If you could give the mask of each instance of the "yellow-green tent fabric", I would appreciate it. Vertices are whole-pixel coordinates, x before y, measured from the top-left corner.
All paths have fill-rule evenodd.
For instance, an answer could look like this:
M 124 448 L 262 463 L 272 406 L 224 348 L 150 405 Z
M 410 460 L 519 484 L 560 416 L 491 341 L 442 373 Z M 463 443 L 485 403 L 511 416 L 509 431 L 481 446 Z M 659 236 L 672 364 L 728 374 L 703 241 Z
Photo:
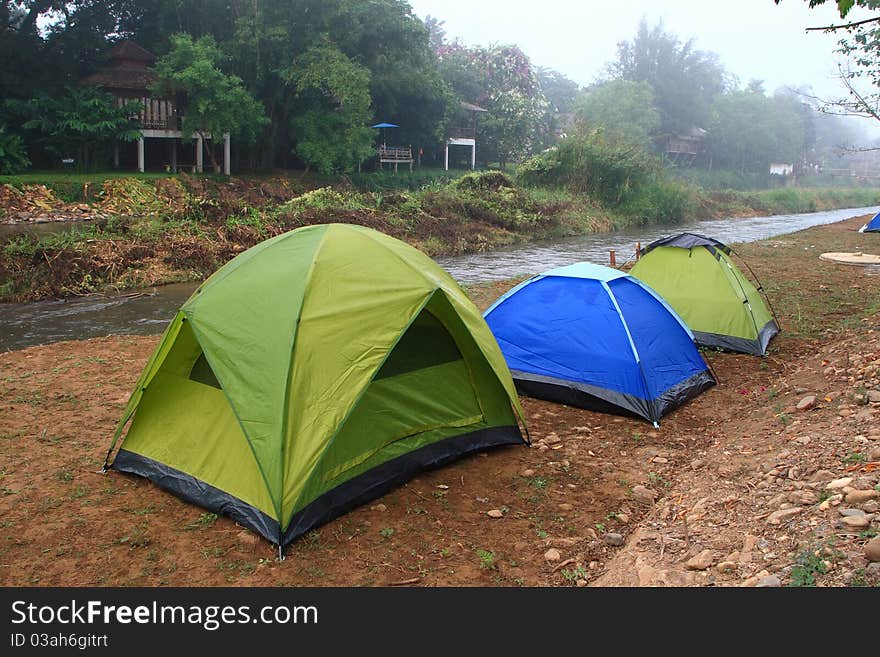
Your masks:
M 730 259 L 731 249 L 726 245 L 712 238 L 693 233 L 683 233 L 653 241 L 641 250 L 642 256 L 629 273 L 652 288 L 673 308 L 691 330 L 697 345 L 764 356 L 770 339 L 779 332 L 778 324 L 762 298 L 760 292 Z
M 400 241 L 368 228 L 342 224 L 303 227 L 263 242 L 234 258 L 205 281 L 178 311 L 144 370 L 114 435 L 111 454 L 130 418 L 131 423 L 110 468 L 146 477 L 187 500 L 231 517 L 283 548 L 301 534 L 411 478 L 420 471 L 474 451 L 498 445 L 524 443 L 516 418 L 523 416 L 505 360 L 480 313 L 455 281 L 429 257 Z

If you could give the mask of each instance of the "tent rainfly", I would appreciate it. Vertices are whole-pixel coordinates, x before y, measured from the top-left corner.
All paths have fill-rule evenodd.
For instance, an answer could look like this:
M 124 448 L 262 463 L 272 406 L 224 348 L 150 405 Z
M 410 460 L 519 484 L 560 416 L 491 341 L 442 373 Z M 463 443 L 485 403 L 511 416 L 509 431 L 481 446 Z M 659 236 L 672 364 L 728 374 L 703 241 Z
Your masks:
M 617 270 L 587 263 L 580 263 L 546 272 L 522 283 L 497 300 L 484 315 L 502 350 L 518 389 L 526 395 L 598 411 L 638 416 L 657 424 L 663 415 L 715 384 L 715 380 L 693 342 L 693 336 L 681 320 L 658 295 L 639 281 Z
M 764 356 L 771 338 L 779 332 L 777 321 L 762 298 L 760 284 L 757 289 L 732 261 L 730 247 L 712 238 L 692 233 L 683 233 L 659 239 L 641 249 L 642 256 L 629 273 L 648 285 L 664 298 L 693 332 L 697 345 Z
M 873 216 L 872 219 L 859 229 L 859 232 L 865 233 L 866 232 L 880 232 L 880 212 L 879 212 Z
M 365 227 L 331 224 L 304 227 L 267 240 L 242 253 L 213 274 L 180 308 L 144 369 L 112 440 L 108 462 L 130 418 L 131 422 L 109 468 L 145 477 L 188 501 L 230 517 L 283 548 L 300 535 L 430 468 L 475 451 L 499 445 L 524 444 L 517 419 L 523 416 L 504 358 L 478 310 L 452 278 L 425 254 L 395 239 Z

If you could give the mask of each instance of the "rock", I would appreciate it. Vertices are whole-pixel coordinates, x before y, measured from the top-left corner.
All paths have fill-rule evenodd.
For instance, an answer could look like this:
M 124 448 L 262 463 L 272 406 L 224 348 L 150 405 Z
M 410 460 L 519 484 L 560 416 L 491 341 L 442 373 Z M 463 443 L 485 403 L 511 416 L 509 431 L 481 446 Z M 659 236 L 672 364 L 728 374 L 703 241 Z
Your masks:
M 795 442 L 803 446 L 809 445 L 811 441 L 811 437 L 807 436 L 803 436 L 794 439 Z
M 880 461 L 880 446 L 876 446 L 878 447 L 873 447 L 868 450 L 867 455 L 867 461 Z
M 544 557 L 546 561 L 551 562 L 558 562 L 561 558 L 560 551 L 554 548 L 550 548 L 544 553 Z
M 880 536 L 873 538 L 866 543 L 864 547 L 864 552 L 867 559 L 872 562 L 880 562 Z
M 778 510 L 770 514 L 767 518 L 767 523 L 774 525 L 779 525 L 785 520 L 793 517 L 802 511 L 802 507 L 796 506 Z
M 818 500 L 818 496 L 813 491 L 805 490 L 801 490 L 790 493 L 788 496 L 789 501 L 794 504 L 807 505 L 815 504 Z
M 781 587 L 781 581 L 779 577 L 775 575 L 768 575 L 763 577 L 757 582 L 755 586 L 756 588 L 771 587 Z
M 502 518 L 504 514 L 501 510 L 497 509 L 493 509 L 486 512 L 486 515 L 491 518 Z
M 555 433 L 551 433 L 546 436 L 545 441 L 548 445 L 556 444 L 561 442 L 561 438 Z
M 631 495 L 638 502 L 644 504 L 653 504 L 658 494 L 653 490 L 641 485 L 636 485 L 633 489 Z
M 536 472 L 532 469 L 525 469 L 520 473 L 522 477 L 524 477 L 529 478 L 534 476 Z
M 382 512 L 383 512 L 387 510 L 387 506 L 384 504 L 379 503 L 381 504 L 372 505 L 371 510 Z
M 744 580 L 741 585 L 743 587 L 755 587 L 761 579 L 770 575 L 769 571 L 763 570 L 755 575 Z
M 628 523 L 630 519 L 628 514 L 622 512 L 617 514 L 617 520 L 620 522 L 624 524 Z
M 603 536 L 604 541 L 609 545 L 614 546 L 620 546 L 624 545 L 625 541 L 622 535 L 618 533 L 611 532 L 607 533 Z
M 865 512 L 863 510 L 855 508 L 842 508 L 838 510 L 840 515 L 845 517 L 848 516 L 865 516 Z
M 870 521 L 868 517 L 863 515 L 851 515 L 842 517 L 838 522 L 838 525 L 846 529 L 853 530 L 859 530 L 863 529 L 869 525 Z
M 828 470 L 821 469 L 815 472 L 810 478 L 810 482 L 820 482 L 827 481 L 834 477 L 834 473 Z
M 796 410 L 800 412 L 806 411 L 814 407 L 816 402 L 816 395 L 807 395 L 798 402 L 796 406 Z
M 738 565 L 736 561 L 723 561 L 716 566 L 716 570 L 720 573 L 732 573 L 736 571 Z
M 855 490 L 845 495 L 845 501 L 850 504 L 860 504 L 875 499 L 880 498 L 880 491 L 872 490 Z
M 705 570 L 711 567 L 715 563 L 716 555 L 714 551 L 707 549 L 705 549 L 687 561 L 686 565 L 689 570 Z
M 867 393 L 867 401 L 874 403 L 880 403 L 880 391 L 876 390 L 869 390 Z
M 852 477 L 845 477 L 843 478 L 835 479 L 828 483 L 825 487 L 828 490 L 835 490 L 842 489 L 848 486 L 852 483 L 853 479 Z
M 574 506 L 572 504 L 566 503 L 562 503 L 558 505 L 558 507 L 561 511 L 569 511 L 573 510 Z
M 588 585 L 588 581 L 584 579 L 578 579 L 576 582 L 576 586 L 579 587 L 584 587 Z

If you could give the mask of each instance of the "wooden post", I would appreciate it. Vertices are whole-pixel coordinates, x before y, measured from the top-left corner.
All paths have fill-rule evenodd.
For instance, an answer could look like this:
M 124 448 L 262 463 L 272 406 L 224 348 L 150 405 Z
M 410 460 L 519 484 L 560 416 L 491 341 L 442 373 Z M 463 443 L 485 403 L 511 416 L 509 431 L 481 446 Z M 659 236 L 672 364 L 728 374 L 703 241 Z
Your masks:
M 616 253 L 614 249 L 613 249 L 611 250 L 610 251 L 610 266 L 612 267 L 616 267 Z
M 636 247 L 635 253 L 635 257 L 637 261 L 640 259 L 640 252 L 641 248 L 640 246 L 640 242 L 637 242 Z

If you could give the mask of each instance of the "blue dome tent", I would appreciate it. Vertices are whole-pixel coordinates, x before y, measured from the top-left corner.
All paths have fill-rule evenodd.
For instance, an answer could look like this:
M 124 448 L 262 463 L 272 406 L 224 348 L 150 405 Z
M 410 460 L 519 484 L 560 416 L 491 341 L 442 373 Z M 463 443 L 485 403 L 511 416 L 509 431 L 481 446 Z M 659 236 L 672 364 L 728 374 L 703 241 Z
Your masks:
M 872 219 L 859 230 L 859 232 L 880 232 L 880 212 L 877 212 Z
M 693 335 L 674 311 L 650 288 L 636 279 L 617 270 L 587 263 L 579 263 L 545 272 L 522 283 L 498 299 L 483 315 L 501 348 L 519 391 L 525 395 L 599 411 L 638 416 L 657 424 L 662 415 L 691 399 L 717 382 L 693 342 Z

